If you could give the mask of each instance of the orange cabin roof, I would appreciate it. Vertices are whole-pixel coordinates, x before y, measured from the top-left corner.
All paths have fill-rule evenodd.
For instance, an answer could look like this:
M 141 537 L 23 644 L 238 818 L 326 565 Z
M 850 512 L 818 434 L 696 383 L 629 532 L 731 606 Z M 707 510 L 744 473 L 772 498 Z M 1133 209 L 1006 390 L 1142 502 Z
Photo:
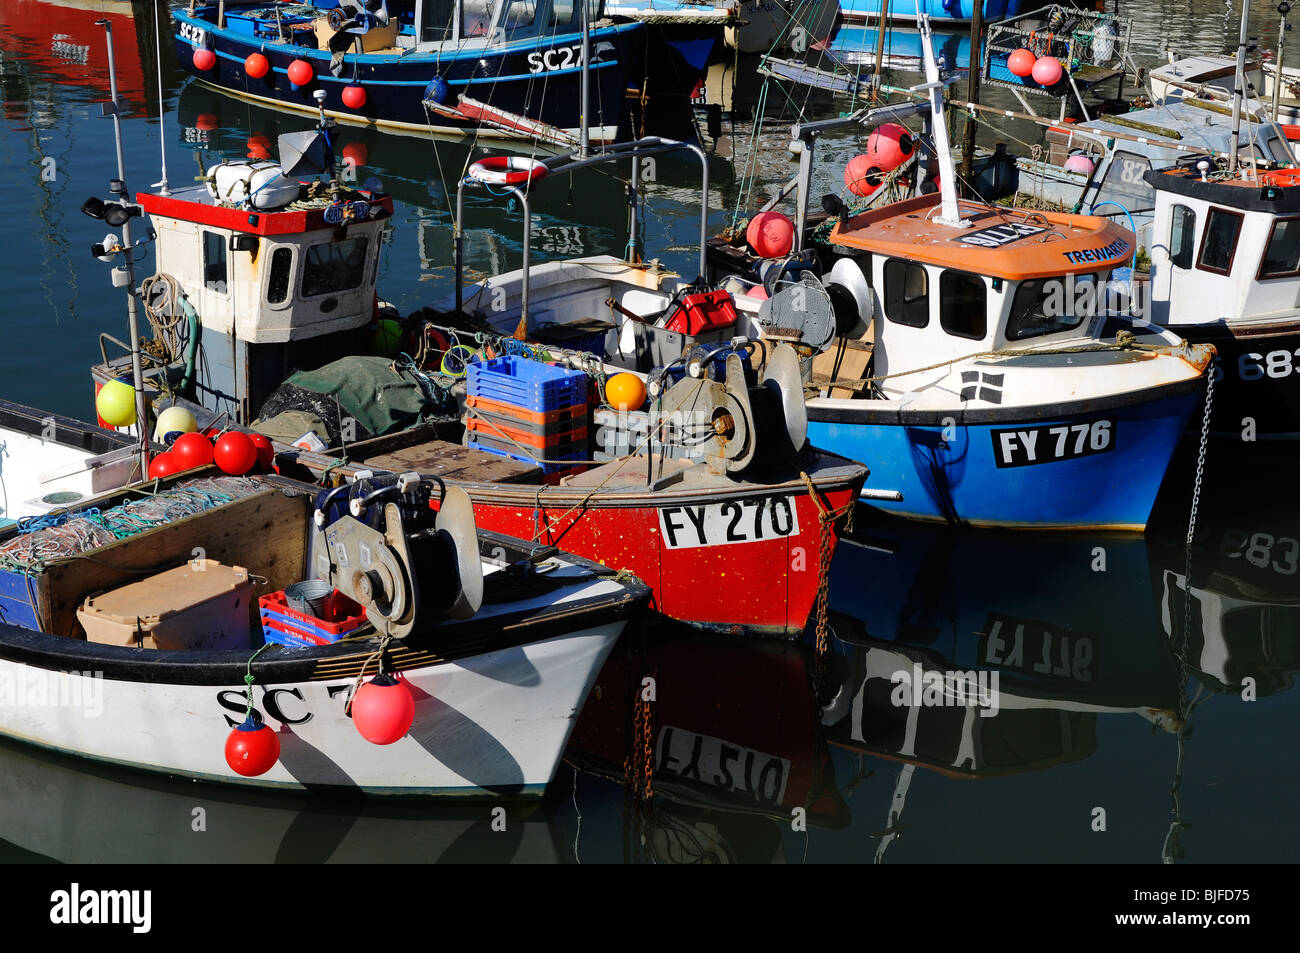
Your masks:
M 1090 272 L 1126 265 L 1134 252 L 1135 236 L 1127 229 L 1106 218 L 1010 209 L 959 200 L 960 216 L 972 223 L 964 229 L 934 223 L 942 198 L 936 193 L 898 202 L 837 223 L 829 238 L 835 245 L 1011 280 L 1021 280 Z

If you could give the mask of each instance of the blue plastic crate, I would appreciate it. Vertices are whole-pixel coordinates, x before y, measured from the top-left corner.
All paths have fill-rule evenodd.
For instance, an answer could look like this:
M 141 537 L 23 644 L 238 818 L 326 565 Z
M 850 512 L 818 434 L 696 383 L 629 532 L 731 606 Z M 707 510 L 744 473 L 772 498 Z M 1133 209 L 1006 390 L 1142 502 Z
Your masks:
M 300 639 L 282 631 L 274 629 L 269 626 L 263 626 L 263 636 L 265 642 L 291 647 L 303 647 L 314 648 L 318 646 L 305 639 Z
M 489 361 L 471 363 L 467 370 L 467 391 L 470 396 L 483 397 L 542 413 L 567 408 L 587 401 L 587 376 L 584 372 L 567 369 L 510 355 L 505 355 Z
M 269 620 L 273 620 L 285 626 L 309 633 L 322 639 L 327 642 L 336 642 L 353 634 L 360 629 L 360 626 L 345 631 L 333 632 L 328 629 L 309 623 L 298 617 L 289 615 L 264 608 L 260 608 L 260 615 L 265 631 L 268 627 L 264 624 Z
M 572 451 L 567 453 L 550 453 L 547 458 L 557 462 L 541 462 L 533 458 L 511 452 L 478 440 L 471 436 L 466 445 L 471 448 L 503 456 L 540 467 L 545 474 L 551 474 L 567 472 L 582 464 L 587 456 L 585 449 Z

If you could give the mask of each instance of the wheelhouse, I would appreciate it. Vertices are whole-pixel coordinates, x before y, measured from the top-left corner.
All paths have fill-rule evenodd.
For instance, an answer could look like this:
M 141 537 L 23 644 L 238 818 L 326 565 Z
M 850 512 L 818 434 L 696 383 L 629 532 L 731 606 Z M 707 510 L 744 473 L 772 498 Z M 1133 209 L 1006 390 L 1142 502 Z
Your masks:
M 1156 323 L 1171 325 L 1225 324 L 1293 317 L 1300 306 L 1300 176 L 1294 169 L 1260 174 L 1258 180 L 1202 176 L 1197 170 L 1184 168 L 1148 173 L 1146 179 L 1156 193 L 1151 273 L 1152 315 Z
M 933 384 L 949 375 L 951 359 L 1011 347 L 1032 348 L 1089 333 L 1092 319 L 1110 312 L 1126 292 L 1111 282 L 1112 270 L 1128 263 L 1134 251 L 1133 234 L 1112 222 L 1092 217 L 1033 213 L 962 202 L 959 213 L 969 224 L 961 229 L 933 222 L 940 200 L 933 194 L 871 211 L 837 225 L 830 239 L 840 253 L 855 259 L 873 292 L 878 318 L 874 328 L 875 372 L 885 395 L 897 396 Z M 978 382 L 973 382 L 970 397 L 978 396 Z

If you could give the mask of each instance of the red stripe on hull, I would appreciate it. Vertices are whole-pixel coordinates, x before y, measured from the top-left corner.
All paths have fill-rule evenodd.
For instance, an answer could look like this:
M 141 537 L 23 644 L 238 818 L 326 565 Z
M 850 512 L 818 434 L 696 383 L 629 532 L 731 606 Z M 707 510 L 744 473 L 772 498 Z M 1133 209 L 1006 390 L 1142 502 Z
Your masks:
M 669 548 L 662 538 L 657 507 L 600 507 L 571 513 L 559 508 L 537 511 L 531 507 L 475 501 L 474 510 L 478 527 L 526 539 L 535 538 L 618 570 L 630 570 L 654 590 L 653 607 L 665 616 L 688 623 L 760 634 L 801 635 L 809 619 L 818 593 L 821 528 L 816 507 L 806 491 L 800 490 L 777 495 L 789 496 L 796 510 L 798 530 L 786 538 L 686 548 Z M 822 495 L 833 510 L 850 503 L 854 490 L 847 488 Z

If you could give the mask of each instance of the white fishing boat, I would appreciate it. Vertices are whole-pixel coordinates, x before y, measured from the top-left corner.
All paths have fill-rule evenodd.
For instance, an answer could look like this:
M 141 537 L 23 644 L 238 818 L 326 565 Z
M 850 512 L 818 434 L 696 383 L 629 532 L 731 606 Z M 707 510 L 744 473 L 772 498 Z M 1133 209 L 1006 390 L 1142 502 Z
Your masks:
M 321 491 L 275 477 L 225 477 L 196 471 L 148 484 L 137 484 L 17 523 L 0 533 L 0 735 L 81 757 L 189 778 L 275 789 L 337 789 L 387 795 L 539 795 L 552 777 L 586 695 L 629 617 L 649 595 L 643 584 L 557 550 L 477 530 L 467 496 L 413 473 L 372 482 L 365 497 Z M 353 601 L 351 628 L 332 625 L 323 609 L 300 614 L 271 597 L 304 580 L 318 580 L 329 599 Z

